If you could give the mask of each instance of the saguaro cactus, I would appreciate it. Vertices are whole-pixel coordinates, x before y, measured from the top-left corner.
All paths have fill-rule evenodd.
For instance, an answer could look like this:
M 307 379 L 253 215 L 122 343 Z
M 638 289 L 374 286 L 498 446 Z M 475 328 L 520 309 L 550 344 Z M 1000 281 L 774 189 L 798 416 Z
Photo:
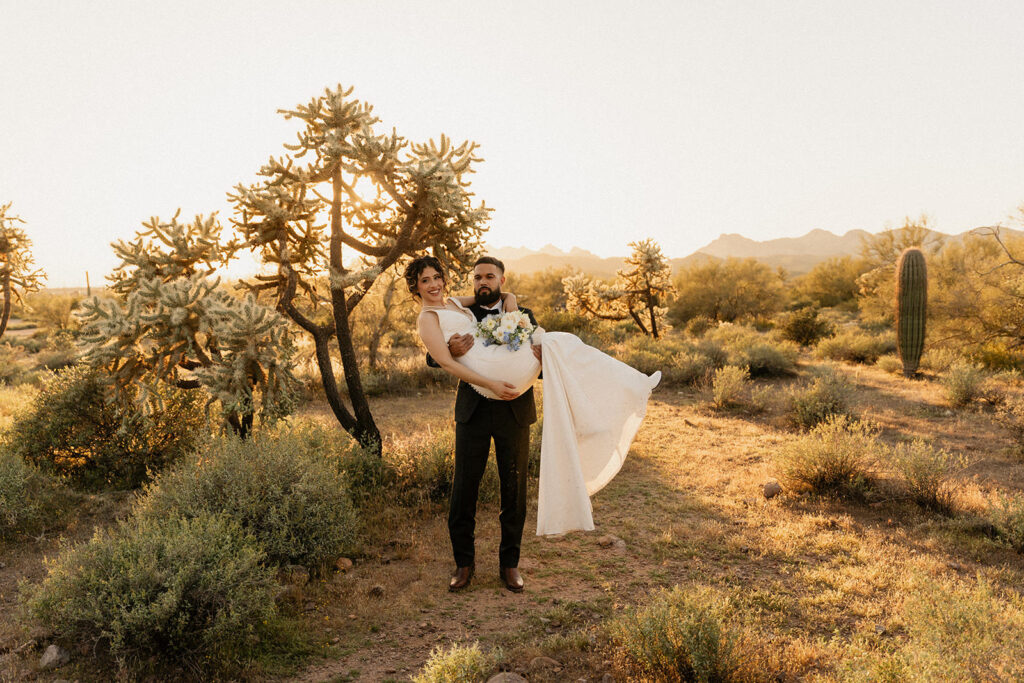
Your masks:
M 916 374 L 924 345 L 927 296 L 927 274 L 924 254 L 920 249 L 912 247 L 903 251 L 896 264 L 896 313 L 897 345 L 905 376 L 911 377 Z

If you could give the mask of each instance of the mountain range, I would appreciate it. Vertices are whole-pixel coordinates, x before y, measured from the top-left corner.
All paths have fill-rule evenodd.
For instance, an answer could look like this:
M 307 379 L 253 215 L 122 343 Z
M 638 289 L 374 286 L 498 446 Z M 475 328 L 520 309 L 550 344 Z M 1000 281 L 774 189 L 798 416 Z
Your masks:
M 815 229 L 800 237 L 789 237 L 760 241 L 751 239 L 736 233 L 725 233 L 689 255 L 670 259 L 673 271 L 704 260 L 735 258 L 753 258 L 772 267 L 783 267 L 792 277 L 804 274 L 817 264 L 830 258 L 859 254 L 863 238 L 871 235 L 865 230 L 852 230 L 840 235 L 821 229 Z M 510 272 L 529 273 L 552 268 L 574 267 L 599 278 L 612 277 L 623 264 L 625 256 L 604 258 L 576 246 L 567 252 L 549 244 L 538 250 L 521 247 L 492 247 L 488 253 L 502 260 Z M 935 233 L 948 241 L 960 241 L 968 232 L 956 234 Z M 1024 232 L 1006 229 L 1006 233 L 1021 236 Z

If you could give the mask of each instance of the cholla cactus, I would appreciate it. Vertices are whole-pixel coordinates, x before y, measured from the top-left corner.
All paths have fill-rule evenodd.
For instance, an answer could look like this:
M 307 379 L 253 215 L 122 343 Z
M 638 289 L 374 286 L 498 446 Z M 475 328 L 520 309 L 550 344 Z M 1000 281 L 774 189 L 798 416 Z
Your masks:
M 292 348 L 286 321 L 274 311 L 259 304 L 251 294 L 243 301 L 226 292 L 210 276 L 222 253 L 218 238 L 220 227 L 214 219 L 197 218 L 191 226 L 177 223 L 177 213 L 169 224 L 153 218 L 132 242 L 119 242 L 113 246 L 123 261 L 110 277 L 116 298 L 105 300 L 95 296 L 81 304 L 83 361 L 108 377 L 117 394 L 134 396 L 146 410 L 160 409 L 156 384 L 167 383 L 184 388 L 204 387 L 222 405 L 234 430 L 244 437 L 251 430 L 253 414 L 259 413 L 264 419 L 273 419 L 287 412 L 291 404 Z
M 26 293 L 38 291 L 45 276 L 42 270 L 32 268 L 34 264 L 31 252 L 31 241 L 23 230 L 16 225 L 24 222 L 20 217 L 9 214 L 11 203 L 0 205 L 0 295 L 2 299 L 0 311 L 0 337 L 4 335 L 10 316 L 13 303 L 22 303 L 22 298 Z
M 592 280 L 587 276 L 577 272 L 562 280 L 567 299 L 566 309 L 594 318 L 613 321 L 632 319 L 644 334 L 659 338 L 661 332 L 666 328 L 665 319 L 668 308 L 662 305 L 675 292 L 670 280 L 671 269 L 659 246 L 651 239 L 629 243 L 634 252 L 625 260 L 626 267 L 617 271 L 618 280 L 610 284 Z
M 380 448 L 380 437 L 363 390 L 354 341 L 352 313 L 380 276 L 408 257 L 430 252 L 455 271 L 468 270 L 481 248 L 481 238 L 490 209 L 474 202 L 468 178 L 478 160 L 475 143 L 453 144 L 446 136 L 421 144 L 411 143 L 394 132 L 379 134 L 373 128 L 379 121 L 369 104 L 351 98 L 352 89 L 339 86 L 294 109 L 280 112 L 301 123 L 296 144 L 286 146 L 288 156 L 270 159 L 258 172 L 263 181 L 250 186 L 239 185 L 231 197 L 236 209 L 235 225 L 241 240 L 232 247 L 254 249 L 264 263 L 276 266 L 276 274 L 259 276 L 248 285 L 255 291 L 273 293 L 281 311 L 312 337 L 325 394 L 338 422 L 362 443 Z M 344 403 L 334 375 L 329 350 L 331 338 L 337 341 L 351 408 Z M 310 312 L 323 307 L 330 311 L 326 321 Z

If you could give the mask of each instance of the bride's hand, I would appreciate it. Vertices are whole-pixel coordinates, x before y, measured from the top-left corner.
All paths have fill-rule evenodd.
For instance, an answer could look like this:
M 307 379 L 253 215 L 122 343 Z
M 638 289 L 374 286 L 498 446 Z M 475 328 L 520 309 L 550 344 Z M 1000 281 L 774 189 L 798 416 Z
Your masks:
M 489 388 L 500 400 L 511 400 L 520 395 L 515 386 L 507 382 L 495 380 L 497 381 L 492 381 Z
M 503 311 L 508 312 L 518 310 L 516 294 L 509 292 L 503 294 Z

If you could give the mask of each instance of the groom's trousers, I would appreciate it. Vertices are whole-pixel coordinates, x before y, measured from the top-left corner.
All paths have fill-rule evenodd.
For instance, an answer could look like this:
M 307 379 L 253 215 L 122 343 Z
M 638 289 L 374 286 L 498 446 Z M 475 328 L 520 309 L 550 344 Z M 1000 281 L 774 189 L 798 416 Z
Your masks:
M 486 468 L 491 442 L 493 438 L 500 484 L 500 515 L 501 537 L 499 549 L 500 567 L 517 567 L 526 515 L 526 508 L 530 426 L 519 422 L 510 402 L 484 399 L 478 402 L 469 420 L 455 422 L 455 467 L 448 523 L 456 566 L 463 567 L 475 564 L 475 521 L 479 487 Z

